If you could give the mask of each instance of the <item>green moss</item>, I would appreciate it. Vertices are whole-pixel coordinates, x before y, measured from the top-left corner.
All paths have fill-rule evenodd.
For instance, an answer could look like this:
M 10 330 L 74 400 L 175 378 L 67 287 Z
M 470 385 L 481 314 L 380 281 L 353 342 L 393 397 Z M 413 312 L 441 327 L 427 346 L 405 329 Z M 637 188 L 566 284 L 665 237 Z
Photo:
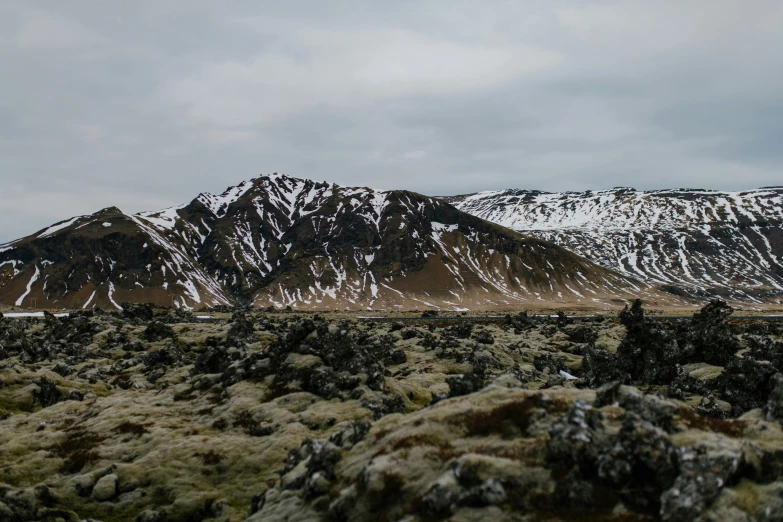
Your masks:
M 33 409 L 33 401 L 32 394 L 30 393 L 23 392 L 21 388 L 17 388 L 15 393 L 7 388 L 0 391 L 0 411 L 10 414 L 30 413 Z

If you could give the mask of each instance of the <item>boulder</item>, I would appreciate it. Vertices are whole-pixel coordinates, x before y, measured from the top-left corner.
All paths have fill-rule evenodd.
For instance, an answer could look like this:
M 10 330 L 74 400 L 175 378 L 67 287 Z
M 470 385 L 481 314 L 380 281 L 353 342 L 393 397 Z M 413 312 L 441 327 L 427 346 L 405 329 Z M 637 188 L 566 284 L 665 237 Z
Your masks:
M 108 501 L 113 499 L 117 496 L 118 488 L 118 476 L 112 473 L 101 478 L 94 485 L 92 492 L 92 497 L 96 500 L 100 502 Z

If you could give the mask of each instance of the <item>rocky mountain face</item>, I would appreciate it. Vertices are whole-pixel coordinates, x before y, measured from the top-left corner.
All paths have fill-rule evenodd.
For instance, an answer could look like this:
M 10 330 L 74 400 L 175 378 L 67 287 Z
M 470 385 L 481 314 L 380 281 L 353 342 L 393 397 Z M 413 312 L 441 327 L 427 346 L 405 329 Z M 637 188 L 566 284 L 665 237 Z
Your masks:
M 544 239 L 526 237 L 461 211 L 445 201 L 406 191 L 376 191 L 365 188 L 348 188 L 274 174 L 247 181 L 217 196 L 203 193 L 187 205 L 129 216 L 114 207 L 63 222 L 16 242 L 0 246 L 0 303 L 19 306 L 86 308 L 97 306 L 118 308 L 123 301 L 168 304 L 188 308 L 226 304 L 308 308 L 430 308 L 467 309 L 540 305 L 563 302 L 595 306 L 610 300 L 639 295 L 655 296 L 646 285 L 586 260 Z
M 154 302 L 162 304 L 183 303 L 229 304 L 233 301 L 229 294 L 213 280 L 182 245 L 168 241 L 151 222 L 138 216 L 126 214 L 116 208 L 108 208 L 91 215 L 76 217 L 57 224 L 26 238 L 0 247 L 0 303 L 25 307 L 51 307 L 90 308 L 97 305 L 106 308 L 118 308 L 121 302 Z
M 625 187 L 599 191 L 552 193 L 523 190 L 502 190 L 445 198 L 459 209 L 528 235 L 554 242 L 604 266 L 656 285 L 674 294 L 704 297 L 716 295 L 747 302 L 781 303 L 783 296 L 783 186 L 742 192 L 723 192 L 688 189 L 657 191 L 639 191 Z

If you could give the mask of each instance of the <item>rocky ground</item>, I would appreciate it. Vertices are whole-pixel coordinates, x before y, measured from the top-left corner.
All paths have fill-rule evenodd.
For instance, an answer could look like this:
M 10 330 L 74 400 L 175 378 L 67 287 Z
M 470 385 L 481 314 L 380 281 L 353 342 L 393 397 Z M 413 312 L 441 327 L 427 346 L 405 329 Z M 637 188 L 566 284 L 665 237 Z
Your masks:
M 649 319 L 638 302 L 614 320 L 509 316 L 495 324 L 435 322 L 375 323 L 315 314 L 269 314 L 259 311 L 235 312 L 231 319 L 203 322 L 186 312 L 128 304 L 120 313 L 92 312 L 61 318 L 0 319 L 0 520 L 12 522 L 42 520 L 165 521 L 469 521 L 644 520 L 783 521 L 783 326 L 773 322 L 727 321 L 731 308 L 717 301 L 690 318 L 675 322 Z

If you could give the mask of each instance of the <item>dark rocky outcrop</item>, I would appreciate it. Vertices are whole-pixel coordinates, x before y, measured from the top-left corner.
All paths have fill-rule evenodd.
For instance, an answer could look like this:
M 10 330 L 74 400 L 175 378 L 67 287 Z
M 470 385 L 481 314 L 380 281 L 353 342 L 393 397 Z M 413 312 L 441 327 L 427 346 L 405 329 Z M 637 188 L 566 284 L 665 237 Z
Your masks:
M 141 337 L 148 342 L 157 342 L 166 339 L 176 339 L 176 334 L 170 326 L 160 321 L 153 320 L 147 325 Z
M 681 350 L 680 361 L 685 362 L 697 361 L 722 366 L 728 364 L 740 348 L 739 343 L 735 337 L 731 326 L 726 320 L 735 310 L 724 301 L 714 300 L 707 305 L 694 315 L 681 343 Z
M 620 313 L 620 321 L 627 328 L 627 333 L 617 350 L 616 364 L 620 370 L 627 373 L 632 381 L 650 384 L 662 384 L 670 382 L 676 375 L 676 365 L 680 360 L 680 351 L 676 336 L 672 332 L 659 322 L 650 320 L 645 318 L 641 300 L 636 299 L 630 309 L 627 308 Z
M 778 421 L 783 423 L 783 374 L 778 373 L 771 380 L 772 391 L 769 395 L 766 407 L 766 419 L 769 421 Z

